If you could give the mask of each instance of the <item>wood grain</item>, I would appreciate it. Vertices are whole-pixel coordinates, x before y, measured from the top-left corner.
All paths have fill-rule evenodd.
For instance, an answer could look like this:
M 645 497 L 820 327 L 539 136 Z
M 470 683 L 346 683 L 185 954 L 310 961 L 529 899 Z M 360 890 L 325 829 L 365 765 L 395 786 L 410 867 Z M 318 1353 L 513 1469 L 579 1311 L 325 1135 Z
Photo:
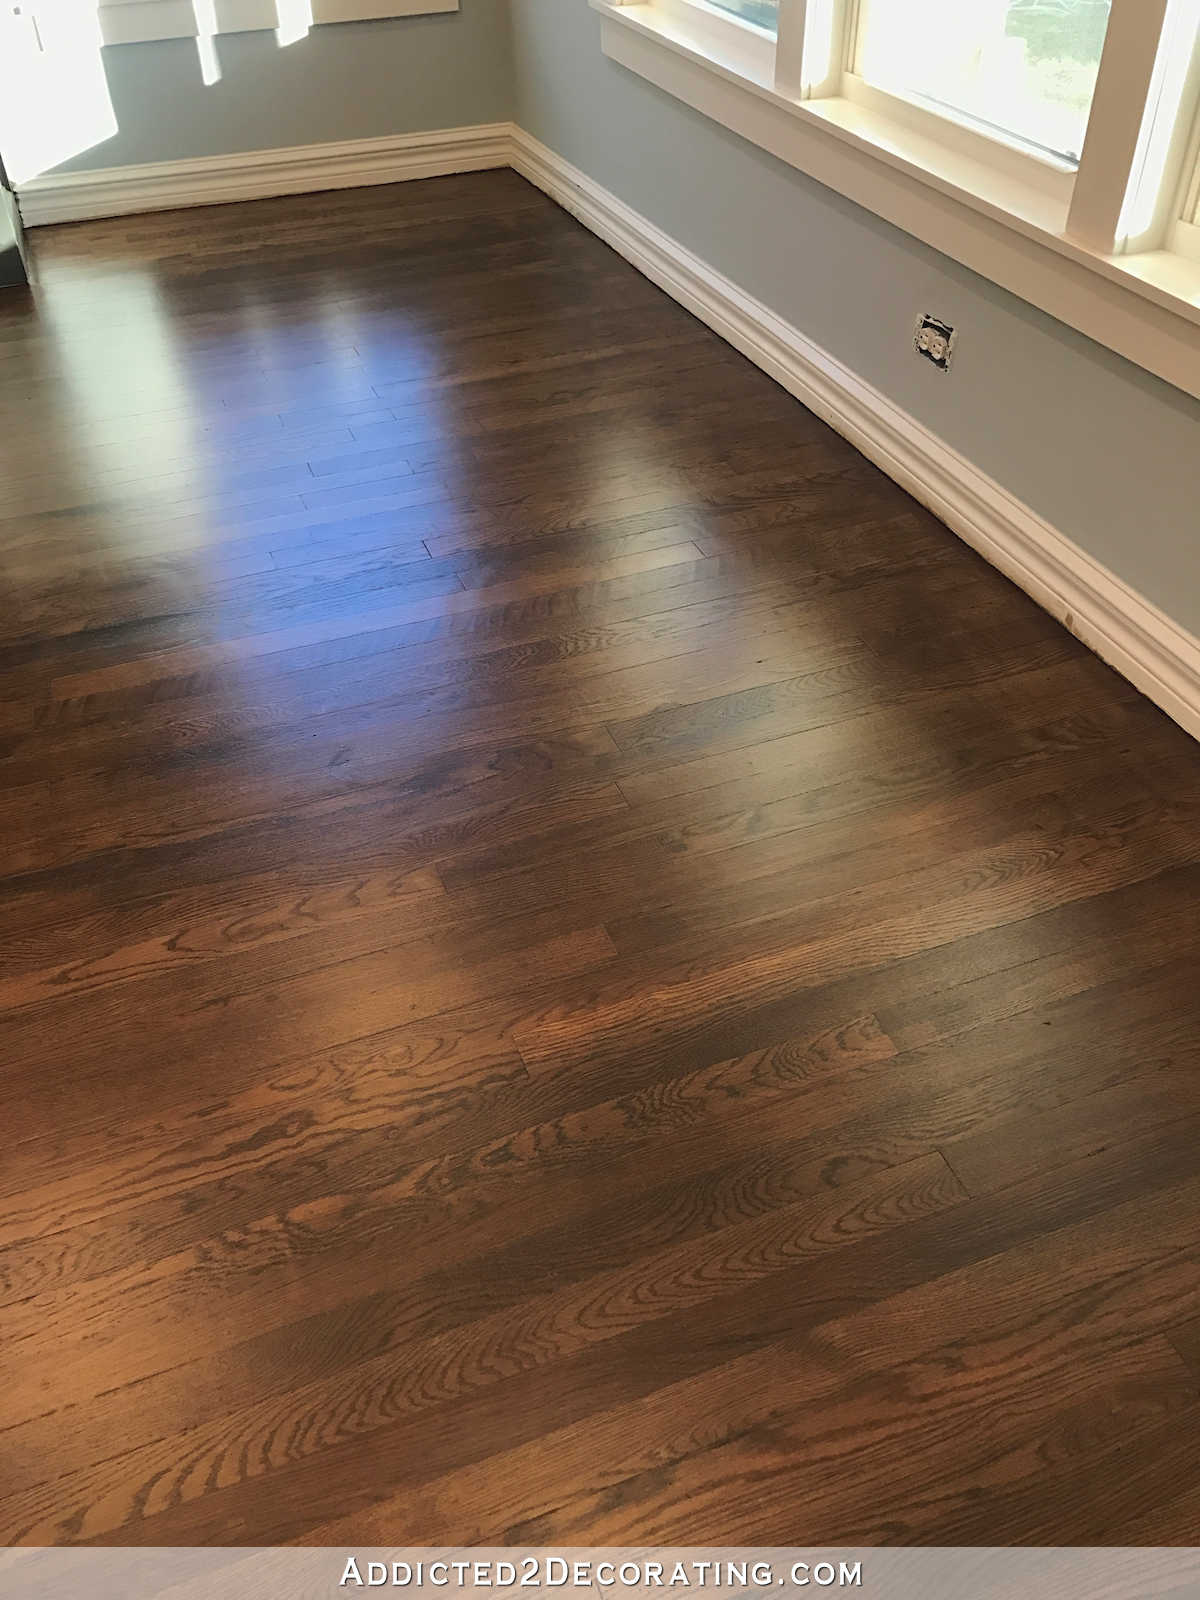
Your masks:
M 9 1127 L 0 1180 L 0 1538 L 23 1543 L 1194 1543 L 1200 1483 L 1190 1439 L 1200 1417 L 1200 760 L 1192 743 L 840 439 L 511 172 L 39 230 L 37 305 L 0 303 L 0 1075 Z

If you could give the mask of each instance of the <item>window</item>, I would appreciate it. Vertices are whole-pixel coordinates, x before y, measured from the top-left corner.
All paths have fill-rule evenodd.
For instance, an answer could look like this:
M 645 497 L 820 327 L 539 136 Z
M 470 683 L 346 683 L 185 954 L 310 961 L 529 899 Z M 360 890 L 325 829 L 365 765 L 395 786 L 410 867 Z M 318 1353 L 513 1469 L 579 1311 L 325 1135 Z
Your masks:
M 605 53 L 783 160 L 1200 398 L 1200 0 L 590 0 L 602 16 Z
M 712 0 L 713 4 L 722 10 L 732 13 L 745 21 L 774 33 L 778 30 L 779 0 Z
M 1077 164 L 1081 154 L 1109 20 L 1110 0 L 861 0 L 854 69 L 871 84 L 904 93 Z
M 1189 156 L 1186 166 L 1188 177 L 1184 187 L 1184 201 L 1182 214 L 1184 221 L 1194 226 L 1200 226 L 1200 115 L 1198 113 L 1189 152 Z

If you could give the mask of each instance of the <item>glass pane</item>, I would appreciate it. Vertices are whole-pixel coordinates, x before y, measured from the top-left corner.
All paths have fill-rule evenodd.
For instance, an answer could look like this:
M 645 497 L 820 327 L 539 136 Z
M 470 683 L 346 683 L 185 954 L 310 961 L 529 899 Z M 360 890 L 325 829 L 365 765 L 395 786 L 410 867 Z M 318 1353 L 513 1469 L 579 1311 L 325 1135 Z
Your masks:
M 766 29 L 773 34 L 777 33 L 778 27 L 779 0 L 710 0 L 718 9 L 732 13 L 743 19 Z
M 1077 161 L 1082 150 L 1112 0 L 862 0 L 857 67 L 861 75 L 877 85 L 920 96 L 1043 149 Z

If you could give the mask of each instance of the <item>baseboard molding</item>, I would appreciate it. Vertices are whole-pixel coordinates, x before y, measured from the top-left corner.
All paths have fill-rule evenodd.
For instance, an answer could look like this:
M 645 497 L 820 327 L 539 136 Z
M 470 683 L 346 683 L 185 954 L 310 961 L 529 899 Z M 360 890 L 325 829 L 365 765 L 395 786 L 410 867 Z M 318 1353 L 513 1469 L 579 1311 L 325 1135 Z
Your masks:
M 394 136 L 243 153 L 236 155 L 44 175 L 20 186 L 18 199 L 23 222 L 29 227 L 80 220 L 347 187 L 390 183 L 510 165 L 513 129 L 508 122 Z
M 799 331 L 540 142 L 518 128 L 514 132 L 512 166 L 822 418 L 1196 738 L 1200 738 L 1200 642 L 910 415 Z

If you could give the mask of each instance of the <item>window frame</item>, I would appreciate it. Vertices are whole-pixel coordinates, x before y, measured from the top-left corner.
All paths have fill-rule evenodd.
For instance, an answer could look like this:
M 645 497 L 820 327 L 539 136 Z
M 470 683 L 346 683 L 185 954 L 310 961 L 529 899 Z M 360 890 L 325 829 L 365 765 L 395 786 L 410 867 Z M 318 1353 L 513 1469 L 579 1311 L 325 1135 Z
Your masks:
M 1169 220 L 1160 211 L 1154 223 L 1132 230 L 1128 218 L 1138 210 L 1136 183 L 1160 196 L 1173 180 L 1166 156 L 1157 168 L 1152 148 L 1154 123 L 1174 128 L 1189 103 L 1200 103 L 1200 43 L 1192 42 L 1187 82 L 1172 85 L 1162 67 L 1180 40 L 1168 31 L 1200 31 L 1200 0 L 1111 0 L 1110 20 L 1093 99 L 1093 113 L 1078 163 L 1045 152 L 1000 129 L 990 130 L 969 116 L 866 81 L 855 69 L 864 0 L 780 0 L 780 24 L 773 62 L 755 63 L 748 75 L 802 99 L 847 99 L 879 114 L 880 122 L 902 123 L 927 140 L 952 148 L 1003 176 L 1060 201 L 1064 208 L 1062 231 L 1099 254 L 1120 254 L 1136 240 L 1138 249 L 1171 248 Z M 669 12 L 684 35 L 706 44 L 719 43 L 722 54 L 748 68 L 737 32 L 760 34 L 764 31 L 728 14 L 721 19 L 722 39 L 711 26 L 688 30 L 687 17 L 713 12 L 705 0 L 648 0 L 655 11 Z M 612 0 L 617 7 L 643 4 L 646 0 Z
M 1198 119 L 1196 133 L 1193 139 L 1191 154 L 1191 171 L 1190 180 L 1186 186 L 1182 220 L 1192 225 L 1200 224 L 1200 119 Z
M 775 36 L 736 16 L 702 0 L 653 0 L 656 19 L 665 34 L 686 45 L 699 47 L 711 55 L 713 60 L 727 62 L 746 77 L 765 86 L 774 82 L 777 47 Z M 633 4 L 635 0 L 617 0 L 618 5 Z
M 1170 248 L 1180 255 L 1200 263 L 1200 106 L 1198 106 L 1192 129 L 1187 142 L 1187 152 L 1184 163 L 1184 174 L 1172 223 Z
M 1198 116 L 1190 148 L 1189 179 L 1186 185 L 1183 215 L 1183 220 L 1195 225 L 1200 223 L 1200 116 Z
M 1181 241 L 1200 232 L 1181 221 L 1193 114 L 1200 142 L 1200 0 L 1114 0 L 1087 133 L 1078 167 L 856 79 L 852 66 L 858 0 L 782 0 L 773 63 L 748 48 L 750 25 L 726 12 L 724 36 L 688 25 L 706 0 L 588 0 L 602 18 L 602 44 L 606 54 L 789 163 L 1200 399 L 1200 262 Z

